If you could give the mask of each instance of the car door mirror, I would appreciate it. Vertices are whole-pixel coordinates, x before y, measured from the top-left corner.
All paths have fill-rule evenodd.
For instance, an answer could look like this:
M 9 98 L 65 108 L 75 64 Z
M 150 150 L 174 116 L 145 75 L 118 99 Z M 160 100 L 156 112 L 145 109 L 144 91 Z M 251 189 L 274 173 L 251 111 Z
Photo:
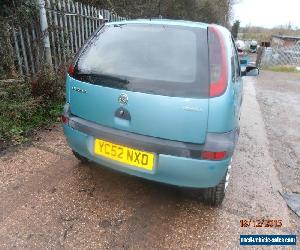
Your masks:
M 255 66 L 246 66 L 241 73 L 242 73 L 242 76 L 258 76 L 259 74 L 259 68 L 258 68 Z

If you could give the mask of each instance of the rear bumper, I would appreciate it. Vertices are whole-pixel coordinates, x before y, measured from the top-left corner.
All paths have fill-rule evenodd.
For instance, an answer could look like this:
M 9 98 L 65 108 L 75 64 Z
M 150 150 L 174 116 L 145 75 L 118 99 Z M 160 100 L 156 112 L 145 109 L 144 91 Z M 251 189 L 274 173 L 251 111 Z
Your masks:
M 226 151 L 226 158 L 231 158 L 233 154 L 239 135 L 239 128 L 223 133 L 206 133 L 205 143 L 201 144 L 190 143 L 165 139 L 143 135 L 117 129 L 106 127 L 86 120 L 71 114 L 68 102 L 64 107 L 63 115 L 68 118 L 68 125 L 75 130 L 94 137 L 95 138 L 100 138 L 112 142 L 112 143 L 125 145 L 145 151 L 152 152 L 163 155 L 170 155 L 180 157 L 193 158 L 199 160 L 202 151 L 219 152 Z
M 186 157 L 169 155 L 161 153 L 157 154 L 156 165 L 152 172 L 146 172 L 122 163 L 120 163 L 98 156 L 94 154 L 93 148 L 95 136 L 93 136 L 85 132 L 81 132 L 68 126 L 64 125 L 63 128 L 69 145 L 72 149 L 88 159 L 101 165 L 121 172 L 151 180 L 183 187 L 202 188 L 215 186 L 219 183 L 226 172 L 230 163 L 231 157 L 229 157 L 225 160 L 221 161 L 211 161 L 195 159 Z M 133 147 L 130 143 L 127 145 Z

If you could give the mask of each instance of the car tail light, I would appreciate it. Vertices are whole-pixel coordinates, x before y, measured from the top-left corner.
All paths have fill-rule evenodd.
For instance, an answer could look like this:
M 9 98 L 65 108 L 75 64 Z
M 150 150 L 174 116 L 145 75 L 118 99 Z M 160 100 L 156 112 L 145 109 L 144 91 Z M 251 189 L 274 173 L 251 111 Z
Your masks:
M 61 117 L 61 122 L 66 125 L 70 124 L 69 123 L 69 118 L 67 116 L 63 115 Z
M 71 63 L 69 66 L 68 70 L 68 74 L 71 76 L 74 76 L 75 72 L 75 68 L 73 64 Z
M 226 158 L 227 157 L 227 153 L 226 151 L 216 152 L 206 151 L 202 151 L 201 156 L 203 159 L 210 160 L 222 160 Z
M 209 54 L 210 72 L 210 97 L 214 97 L 219 96 L 224 93 L 227 87 L 227 81 L 228 77 L 227 68 L 227 62 L 225 42 L 220 30 L 216 27 L 212 25 L 213 26 L 209 26 L 208 31 Z

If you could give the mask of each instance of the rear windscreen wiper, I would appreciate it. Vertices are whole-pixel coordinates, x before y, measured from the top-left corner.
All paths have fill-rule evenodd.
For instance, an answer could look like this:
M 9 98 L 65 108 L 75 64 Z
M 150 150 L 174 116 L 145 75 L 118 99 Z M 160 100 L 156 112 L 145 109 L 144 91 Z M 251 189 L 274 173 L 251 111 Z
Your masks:
M 88 82 L 97 85 L 112 87 L 122 89 L 126 89 L 126 84 L 127 86 L 130 82 L 127 78 L 123 77 L 124 78 L 120 77 L 111 75 L 101 74 L 80 74 L 80 73 L 76 75 L 76 79 L 80 80 L 81 81 Z

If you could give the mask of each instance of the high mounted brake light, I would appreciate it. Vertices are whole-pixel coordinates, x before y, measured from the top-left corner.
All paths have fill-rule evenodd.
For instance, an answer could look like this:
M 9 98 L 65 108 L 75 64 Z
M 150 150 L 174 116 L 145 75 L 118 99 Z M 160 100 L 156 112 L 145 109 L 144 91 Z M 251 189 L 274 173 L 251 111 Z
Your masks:
M 210 97 L 214 97 L 219 96 L 224 93 L 227 87 L 228 74 L 227 71 L 227 62 L 225 42 L 221 32 L 216 26 L 212 25 L 208 27 L 208 34 L 209 54 L 210 76 Z

